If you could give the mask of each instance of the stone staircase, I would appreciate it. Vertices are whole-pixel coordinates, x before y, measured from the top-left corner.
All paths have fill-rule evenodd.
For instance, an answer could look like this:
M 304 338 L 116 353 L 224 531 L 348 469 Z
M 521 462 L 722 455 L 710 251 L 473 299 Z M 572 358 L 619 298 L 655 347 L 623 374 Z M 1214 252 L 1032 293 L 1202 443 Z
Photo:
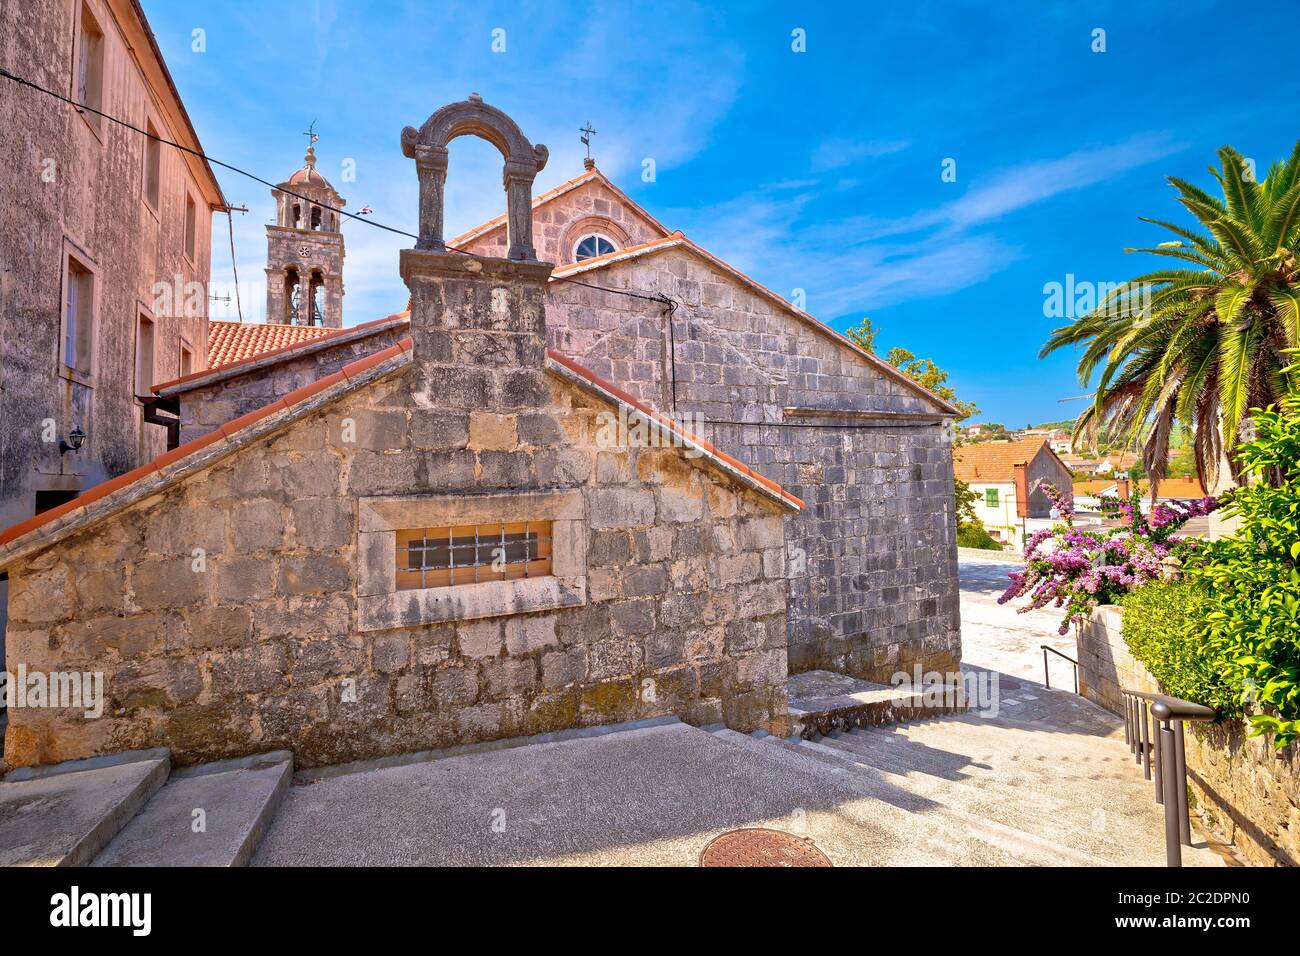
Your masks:
M 293 755 L 282 751 L 172 771 L 169 750 L 158 749 L 14 770 L 0 784 L 0 866 L 246 866 L 289 788 Z
M 917 700 L 883 704 L 878 690 L 821 675 L 800 685 L 835 693 L 798 697 L 802 736 L 786 738 L 688 726 L 668 717 L 302 772 L 291 788 L 292 754 L 280 752 L 172 771 L 166 749 L 12 771 L 0 785 L 0 865 L 245 865 L 255 856 L 258 865 L 491 865 L 531 863 L 582 865 L 695 865 L 705 844 L 736 828 L 771 827 L 809 838 L 837 865 L 1164 866 L 1163 812 L 1123 740 L 1121 720 L 1076 696 L 1000 675 L 1002 695 L 996 717 L 972 711 L 927 712 Z M 1228 858 L 1193 834 L 1199 844 L 1183 850 L 1184 865 L 1223 865 Z
M 960 712 L 843 730 L 810 739 L 745 736 L 720 728 L 713 734 L 756 755 L 788 763 L 804 772 L 824 775 L 880 803 L 879 822 L 922 849 L 927 862 L 958 864 L 1105 865 L 1163 866 L 1165 861 L 1163 808 L 1155 802 L 1154 783 L 1146 780 L 1124 742 L 1121 720 L 1072 694 L 1004 679 L 1012 692 L 1001 701 L 997 717 Z M 1183 847 L 1184 866 L 1224 866 L 1228 859 L 1194 833 L 1195 847 Z

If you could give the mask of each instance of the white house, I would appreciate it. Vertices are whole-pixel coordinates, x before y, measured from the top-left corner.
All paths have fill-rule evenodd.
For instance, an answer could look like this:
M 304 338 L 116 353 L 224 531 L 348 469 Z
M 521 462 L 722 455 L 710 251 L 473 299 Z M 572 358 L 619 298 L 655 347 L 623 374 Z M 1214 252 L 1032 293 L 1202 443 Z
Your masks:
M 1052 519 L 1052 504 L 1043 488 L 1044 484 L 1053 484 L 1066 495 L 1071 493 L 1071 472 L 1043 438 L 1011 442 L 993 442 L 961 446 L 954 450 L 954 477 L 967 483 L 978 496 L 974 504 L 975 513 L 993 538 L 1016 546 L 1043 521 Z

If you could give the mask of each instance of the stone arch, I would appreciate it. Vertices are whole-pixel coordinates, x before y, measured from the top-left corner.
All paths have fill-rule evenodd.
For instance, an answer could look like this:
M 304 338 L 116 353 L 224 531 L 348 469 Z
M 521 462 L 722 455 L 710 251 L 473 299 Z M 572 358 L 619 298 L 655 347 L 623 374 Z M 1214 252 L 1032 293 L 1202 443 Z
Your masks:
M 460 136 L 475 135 L 495 145 L 504 157 L 503 184 L 507 199 L 507 258 L 532 261 L 537 258 L 532 242 L 532 185 L 536 175 L 545 166 L 549 154 L 545 145 L 531 145 L 514 121 L 502 111 L 486 104 L 476 92 L 468 100 L 446 105 L 432 114 L 418 130 L 409 126 L 403 129 L 401 139 L 403 154 L 416 161 L 420 189 L 419 234 L 416 249 L 446 251 L 443 229 L 445 184 L 448 165 L 448 142 Z
M 586 235 L 599 234 L 611 240 L 620 252 L 631 244 L 628 232 L 620 225 L 608 217 L 597 215 L 588 215 L 570 224 L 564 231 L 559 251 L 559 255 L 565 265 L 575 262 L 574 249 L 576 243 Z

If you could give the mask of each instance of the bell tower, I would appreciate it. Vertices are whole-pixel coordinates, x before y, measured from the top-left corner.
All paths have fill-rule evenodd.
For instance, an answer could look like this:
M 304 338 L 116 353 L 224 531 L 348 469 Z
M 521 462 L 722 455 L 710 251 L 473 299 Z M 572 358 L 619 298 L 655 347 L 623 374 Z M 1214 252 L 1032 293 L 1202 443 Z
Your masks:
M 309 144 L 302 167 L 271 191 L 276 203 L 276 221 L 266 226 L 268 244 L 266 323 L 342 328 L 343 273 L 345 251 L 339 212 L 346 202 L 316 168 L 315 142 L 320 138 L 309 128 Z

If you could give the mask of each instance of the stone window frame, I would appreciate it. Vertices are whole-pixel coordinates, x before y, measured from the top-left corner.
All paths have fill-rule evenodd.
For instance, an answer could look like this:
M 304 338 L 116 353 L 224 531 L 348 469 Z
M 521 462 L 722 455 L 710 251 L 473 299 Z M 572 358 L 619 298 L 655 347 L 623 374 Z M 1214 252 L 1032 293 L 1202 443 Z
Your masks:
M 82 0 L 73 4 L 73 32 L 74 40 L 71 60 L 72 72 L 71 85 L 72 97 L 78 104 L 88 108 L 76 110 L 102 147 L 104 140 L 103 117 L 91 112 L 91 109 L 106 112 L 108 35 L 104 25 L 107 21 L 98 5 L 90 0 Z M 87 35 L 93 33 L 99 44 L 92 54 L 96 61 L 87 65 L 96 75 L 87 78 L 86 89 L 83 94 L 83 59 L 88 55 L 86 51 Z
M 587 603 L 586 541 L 587 529 L 583 492 L 572 490 L 470 494 L 364 497 L 359 499 L 356 544 L 356 585 L 358 630 L 362 632 L 505 616 L 581 606 Z M 527 521 L 550 521 L 552 528 L 552 572 L 551 576 L 400 590 L 396 586 L 396 532 L 411 528 Z
M 564 230 L 560 254 L 566 258 L 566 264 L 577 263 L 576 254 L 577 246 L 583 239 L 591 235 L 599 235 L 612 243 L 616 252 L 626 249 L 632 242 L 630 234 L 611 218 L 602 215 L 586 214 L 570 223 Z

